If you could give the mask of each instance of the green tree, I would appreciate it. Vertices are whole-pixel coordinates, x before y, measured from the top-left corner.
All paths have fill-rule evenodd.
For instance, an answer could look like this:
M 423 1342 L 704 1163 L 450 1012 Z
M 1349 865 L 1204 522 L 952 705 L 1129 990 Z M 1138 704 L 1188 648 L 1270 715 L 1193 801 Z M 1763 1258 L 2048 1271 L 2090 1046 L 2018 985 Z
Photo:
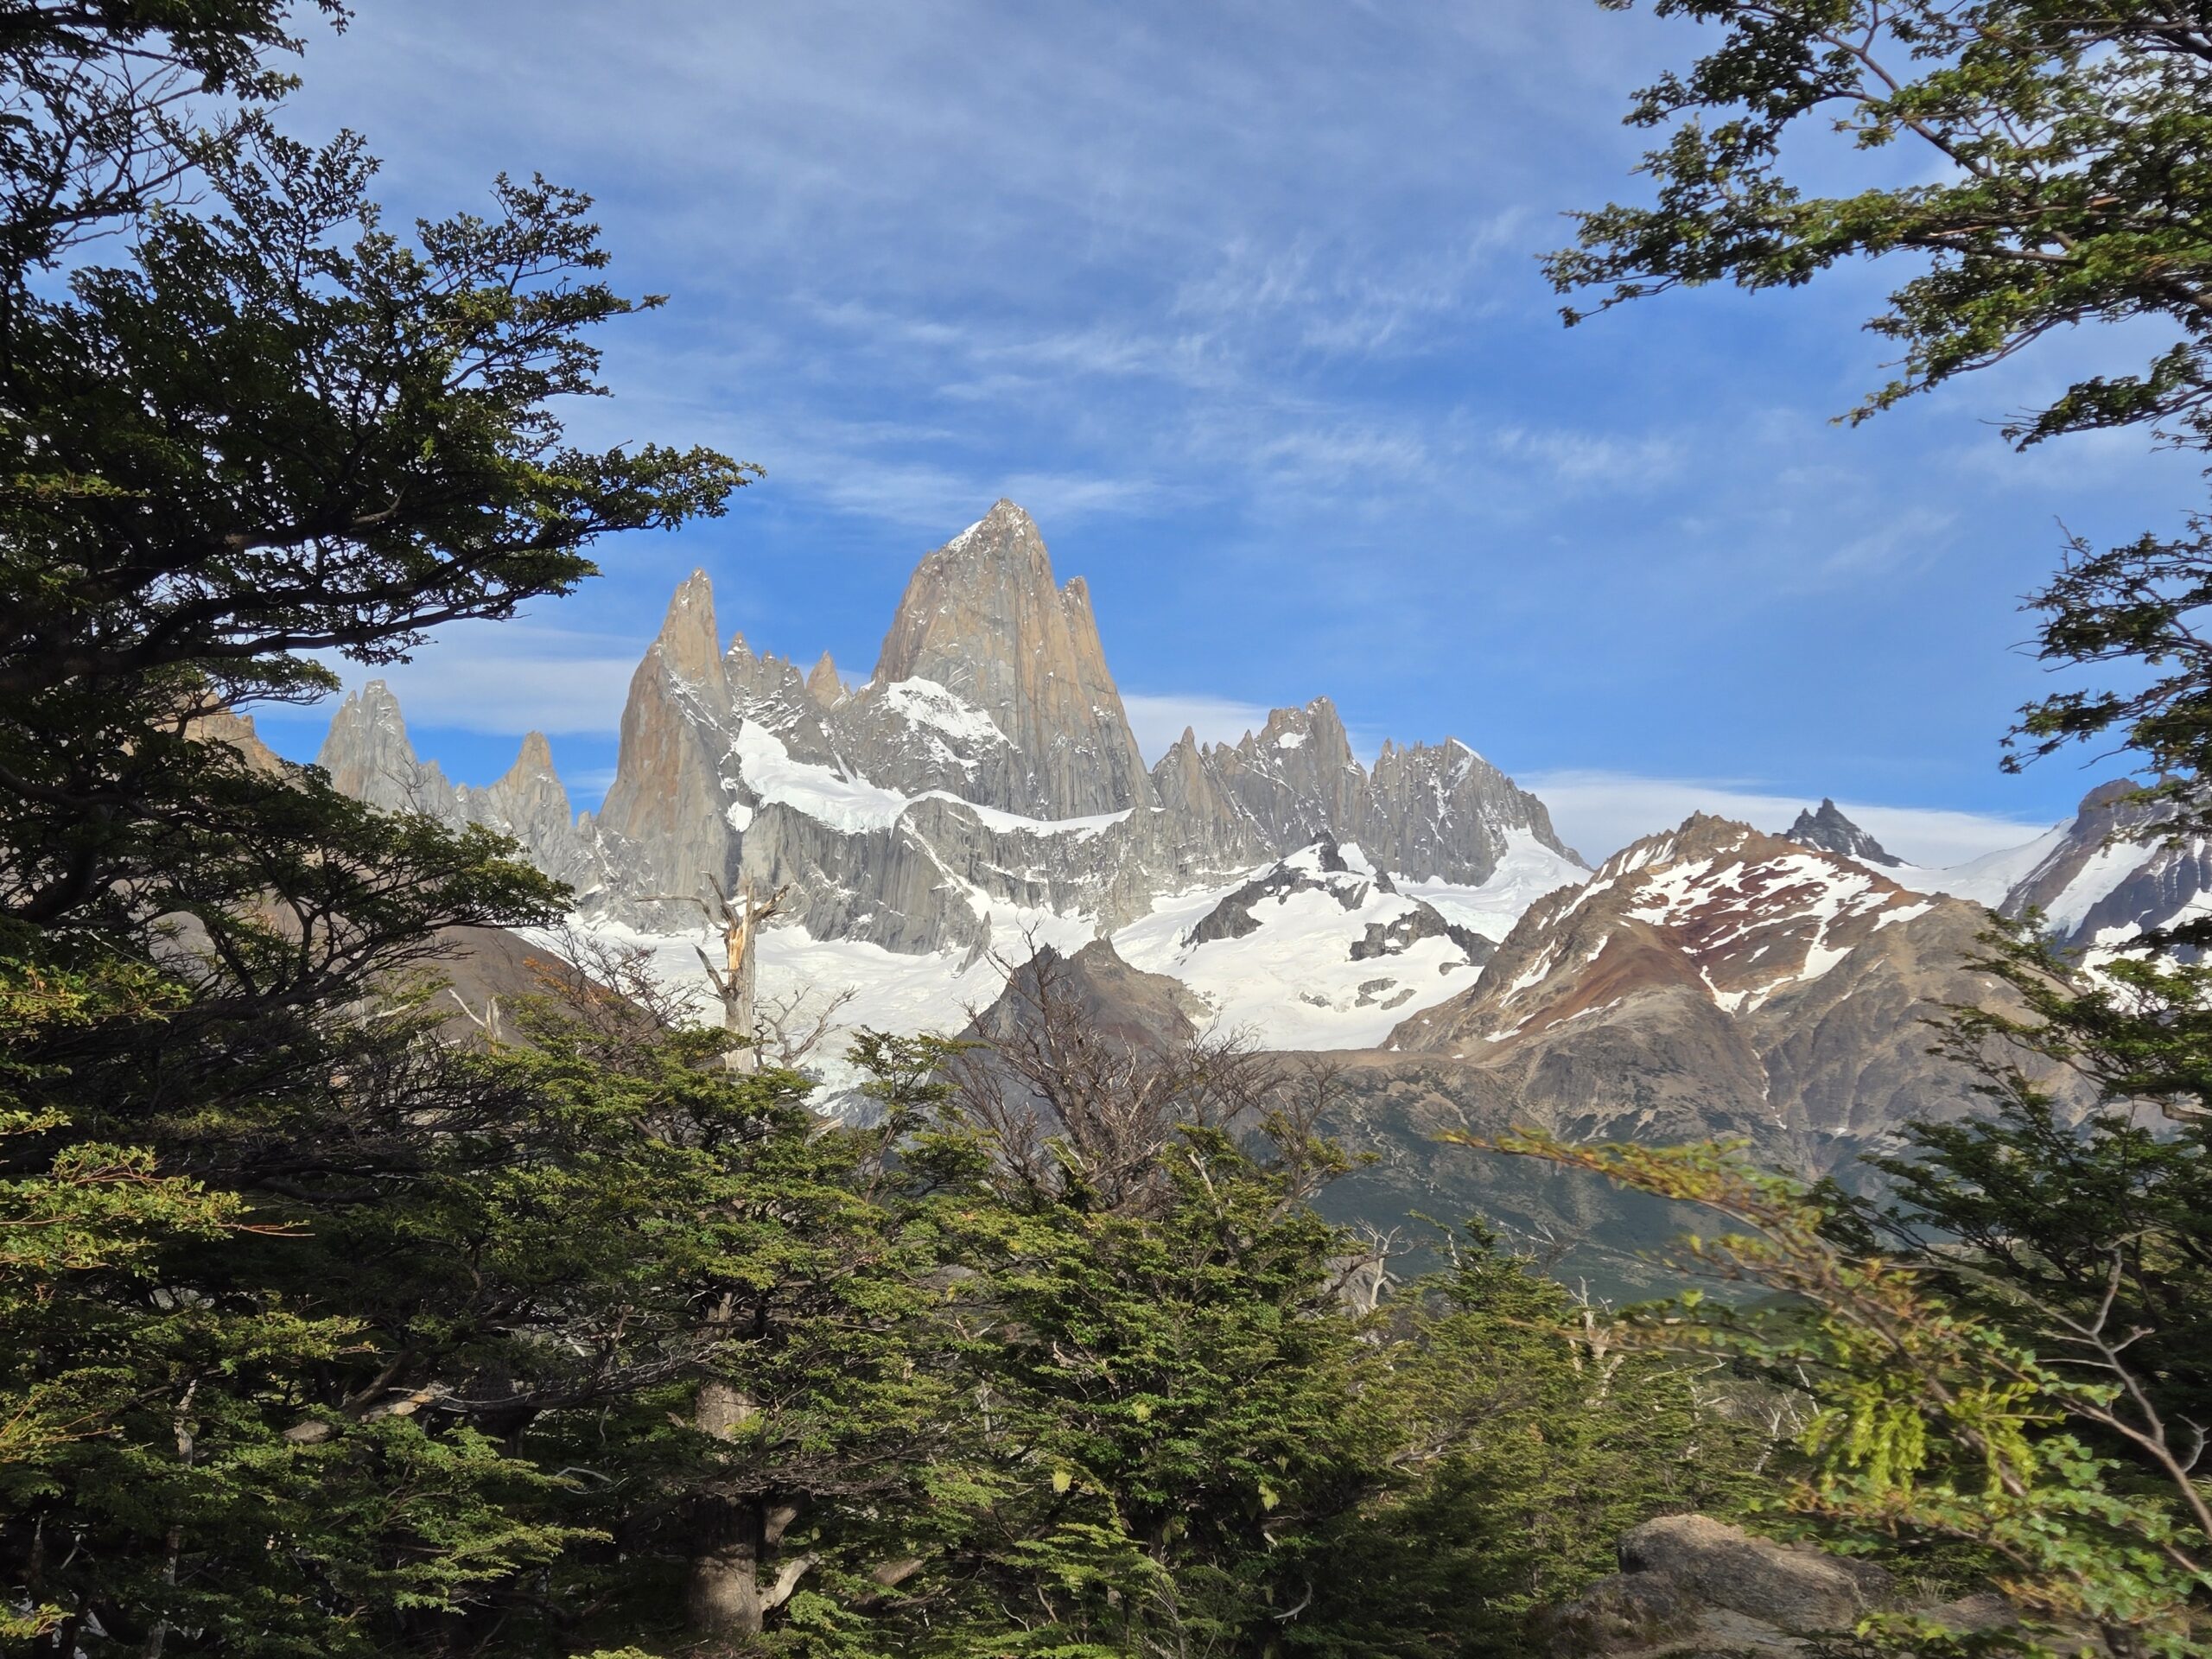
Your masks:
M 442 1359 L 408 1332 L 423 1376 L 447 1375 L 456 1395 L 492 1404 L 494 1426 L 538 1466 L 569 1471 L 575 1491 L 555 1513 L 595 1533 L 536 1590 L 515 1586 L 536 1622 L 565 1638 L 667 1643 L 687 1652 L 880 1653 L 875 1624 L 933 1537 L 929 1492 L 960 1445 L 936 1231 L 906 1198 L 890 1154 L 917 1125 L 922 1072 L 892 1040 L 870 1038 L 864 1049 L 880 1116 L 865 1128 L 823 1123 L 804 1104 L 811 1084 L 793 1072 L 727 1068 L 722 1033 L 653 1020 L 626 999 L 594 1020 L 548 1002 L 520 1011 L 526 1042 L 485 1060 L 498 1089 L 520 1090 L 543 1151 L 491 1174 L 456 1169 L 446 1236 L 486 1285 L 512 1287 L 505 1307 L 431 1323 L 470 1336 Z
M 2021 448 L 2072 433 L 2137 426 L 2195 452 L 2212 449 L 2212 25 L 2196 6 L 2140 0 L 1654 0 L 1655 13 L 1713 24 L 1721 38 L 1687 71 L 1665 74 L 1636 96 L 1628 120 L 1665 135 L 1643 162 L 1652 200 L 1580 213 L 1579 245 L 1548 256 L 1548 272 L 1563 294 L 1594 293 L 1597 311 L 1679 288 L 1727 280 L 1751 290 L 1802 285 L 1848 259 L 1897 257 L 1910 272 L 1867 327 L 1903 351 L 1899 372 L 1849 412 L 1854 421 L 2085 324 L 2137 324 L 2108 337 L 2115 357 L 2149 341 L 2148 357 L 2090 375 L 2004 426 Z M 2212 675 L 2196 626 L 2212 596 L 2212 529 L 2201 519 L 2108 550 L 2075 543 L 2059 574 L 2039 593 L 2041 656 L 2051 664 L 2133 663 L 2126 690 L 2060 691 L 2024 710 L 2008 765 L 2110 731 L 2118 734 L 2158 772 L 2169 817 L 2209 822 L 2198 781 L 2206 767 Z M 1792 179 L 1800 157 L 1821 142 L 1859 160 L 1864 187 L 1836 196 L 1808 194 Z
M 961 1540 L 941 1573 L 970 1633 L 951 1652 L 1103 1655 L 1280 1651 L 1333 1567 L 1317 1548 L 1328 1521 L 1364 1501 L 1382 1480 L 1393 1430 L 1382 1394 L 1362 1385 L 1376 1360 L 1338 1294 L 1347 1242 L 1304 1204 L 1303 1146 L 1282 1162 L 1219 1128 L 1194 1124 L 1171 1130 L 1159 1149 L 1154 1189 L 1141 1208 L 1103 1209 L 1073 1185 L 1046 1192 L 1000 1185 L 1007 1169 L 985 1144 L 967 1142 L 974 1177 L 945 1199 L 943 1222 L 979 1275 L 966 1294 L 986 1461 L 965 1495 Z M 957 1166 L 957 1125 L 932 1150 L 939 1169 Z
M 1736 1376 L 1725 1358 L 1658 1354 L 1624 1340 L 1609 1311 L 1580 1302 L 1472 1226 L 1450 1272 L 1411 1286 L 1384 1307 L 1386 1386 L 1395 1427 L 1391 1481 L 1375 1501 L 1332 1523 L 1321 1548 L 1332 1561 L 1313 1609 L 1293 1631 L 1289 1650 L 1334 1656 L 1520 1656 L 1536 1642 L 1529 1618 L 1613 1569 L 1620 1534 L 1656 1513 L 1691 1510 L 1728 1516 L 1741 1511 L 1758 1484 L 1753 1471 L 1776 1457 L 1778 1432 L 1795 1421 L 1787 1398 Z
M 1879 1161 L 1898 1185 L 1890 1213 L 1835 1212 L 1686 1150 L 1674 1166 L 1588 1154 L 1644 1191 L 1679 1186 L 1758 1230 L 1721 1248 L 1728 1269 L 1811 1301 L 1830 1479 L 1808 1503 L 1849 1530 L 1917 1528 L 1972 1540 L 2057 1630 L 2102 1629 L 2119 1651 L 2173 1650 L 2187 1641 L 2188 1598 L 2205 1593 L 2206 1484 L 2199 1465 L 2212 1274 L 2202 1228 L 2205 974 L 2158 952 L 2212 941 L 2203 918 L 2134 942 L 2139 955 L 2086 972 L 2025 931 L 1999 933 L 1986 966 L 2024 999 L 2024 1016 L 1961 1010 L 1942 1040 L 1981 1077 L 1993 1122 L 1915 1128 L 1905 1155 Z M 1805 283 L 1843 259 L 1898 256 L 1909 273 L 1869 327 L 1903 348 L 1901 372 L 1850 412 L 1856 420 L 2019 353 L 2075 324 L 2110 324 L 2107 365 L 2005 426 L 2019 448 L 2091 429 L 2127 429 L 2202 454 L 2212 449 L 2211 22 L 2199 8 L 2120 0 L 1656 0 L 1656 11 L 1715 25 L 1719 39 L 1688 71 L 1665 75 L 1638 96 L 1629 119 L 1666 134 L 1644 162 L 1654 199 L 1580 215 L 1580 242 L 1548 264 L 1562 292 L 1596 291 L 1599 310 L 1674 288 L 1728 279 L 1749 289 Z M 2056 665 L 2122 664 L 2121 690 L 2065 690 L 2028 707 L 2008 741 L 2008 766 L 2107 734 L 2154 772 L 2145 836 L 2196 835 L 2212 826 L 2212 665 L 2200 639 L 2212 588 L 2212 528 L 2202 519 L 2107 550 L 2077 543 L 2040 593 L 2042 658 Z M 1862 168 L 1866 188 L 1812 196 L 1793 183 L 1800 148 L 1823 137 Z M 2044 1080 L 2057 1074 L 2097 1097 L 2085 1125 L 2067 1122 Z
M 1904 1154 L 1872 1160 L 1891 1178 L 1891 1201 L 1865 1237 L 1920 1257 L 1955 1298 L 2004 1324 L 2022 1339 L 2089 1356 L 2092 1330 L 2126 1343 L 2131 1375 L 2164 1421 L 2212 1424 L 2212 968 L 2165 957 L 2120 957 L 2090 970 L 2019 924 L 1995 931 L 1983 967 L 2018 992 L 2022 1013 L 1960 1010 L 1941 1037 L 1961 1065 L 1978 1072 L 1989 1117 L 1906 1126 Z M 2096 1091 L 2096 1108 L 2084 1122 L 2066 1111 L 2044 1081 L 2055 1076 Z M 2146 1479 L 2167 1480 L 2158 1451 L 2119 1436 L 2103 1448 L 2141 1465 Z

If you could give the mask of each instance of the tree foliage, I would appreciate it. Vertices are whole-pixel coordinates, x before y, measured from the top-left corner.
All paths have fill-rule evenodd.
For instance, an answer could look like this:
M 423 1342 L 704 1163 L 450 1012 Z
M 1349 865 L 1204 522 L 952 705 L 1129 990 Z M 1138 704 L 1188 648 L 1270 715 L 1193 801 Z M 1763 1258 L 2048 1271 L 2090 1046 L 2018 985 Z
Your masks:
M 1720 38 L 1691 68 L 1663 75 L 1636 96 L 1628 120 L 1665 135 L 1643 162 L 1652 199 L 1580 213 L 1578 246 L 1550 255 L 1547 270 L 1562 293 L 1595 292 L 1597 310 L 1676 289 L 1726 280 L 1750 289 L 1803 285 L 1847 259 L 1897 257 L 1910 271 L 1867 327 L 1903 351 L 1897 374 L 1849 411 L 1855 421 L 2084 325 L 2135 324 L 2110 336 L 2110 356 L 2150 340 L 2149 354 L 2079 378 L 2047 404 L 2011 416 L 2005 434 L 2021 447 L 2089 430 L 2141 427 L 2194 452 L 2212 449 L 2212 29 L 2197 6 L 2122 0 L 1655 0 L 1654 12 L 1713 25 Z M 2202 816 L 2195 781 L 2209 756 L 2203 709 L 2212 677 L 2200 639 L 2207 580 L 2204 524 L 2192 518 L 2183 533 L 2154 532 L 2107 551 L 2075 541 L 2058 575 L 2031 600 L 2044 614 L 2039 653 L 2051 664 L 2139 663 L 2154 671 L 2144 687 L 2062 691 L 2024 709 L 2008 764 L 2112 732 L 2160 772 L 2170 817 Z M 1801 136 L 1853 155 L 1866 182 L 1847 194 L 1810 194 L 1797 183 Z
M 1522 1132 L 1500 1143 L 1501 1149 L 1607 1176 L 1645 1192 L 1713 1211 L 1732 1231 L 1682 1241 L 1682 1263 L 1723 1281 L 1787 1297 L 1782 1307 L 1706 1306 L 1697 1292 L 1685 1294 L 1684 1313 L 1649 1334 L 1660 1345 L 1738 1355 L 1808 1388 L 1820 1405 L 1802 1438 L 1810 1469 L 1784 1497 L 1787 1507 L 1866 1539 L 1903 1532 L 1957 1541 L 1986 1560 L 2014 1615 L 1999 1650 L 2039 1656 L 2079 1653 L 2090 1643 L 2116 1655 L 2177 1656 L 2199 1651 L 2195 1601 L 2212 1586 L 2212 1485 L 2195 1471 L 2185 1424 L 2167 1415 L 2143 1387 L 2126 1337 L 2101 1306 L 2073 1321 L 2034 1310 L 2037 1346 L 1930 1287 L 1923 1262 L 1854 1248 L 1833 1237 L 1832 1211 L 1798 1183 L 1747 1166 L 1730 1147 L 1587 1147 Z M 1885 1643 L 1944 1639 L 1942 1619 L 1873 1618 L 1864 1633 Z M 2123 1442 L 2155 1478 L 2146 1484 L 2097 1442 Z M 2054 1323 L 2072 1334 L 2075 1351 L 2049 1351 Z M 2013 1287 L 1993 1281 L 1993 1294 L 2018 1296 Z

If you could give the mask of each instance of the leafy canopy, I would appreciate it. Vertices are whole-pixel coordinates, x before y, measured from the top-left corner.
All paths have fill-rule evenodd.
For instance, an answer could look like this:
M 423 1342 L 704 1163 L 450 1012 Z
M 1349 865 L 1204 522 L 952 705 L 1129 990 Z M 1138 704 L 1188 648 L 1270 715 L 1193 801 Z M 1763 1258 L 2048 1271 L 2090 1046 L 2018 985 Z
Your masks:
M 1578 245 L 1548 256 L 1547 271 L 1560 292 L 1596 297 L 1566 312 L 1569 322 L 1635 299 L 1724 280 L 1752 290 L 1802 285 L 1850 258 L 1895 258 L 1908 272 L 1867 327 L 1902 351 L 1896 374 L 1849 411 L 1855 421 L 2085 325 L 2133 324 L 2094 342 L 2110 364 L 2005 423 L 2018 447 L 2100 429 L 2139 428 L 2195 452 L 2212 448 L 2212 18 L 2171 0 L 1652 0 L 1656 14 L 1711 24 L 1719 40 L 1688 69 L 1666 73 L 1637 95 L 1627 119 L 1664 136 L 1643 161 L 1650 200 L 1578 213 Z M 2157 531 L 2109 550 L 2072 542 L 2063 570 L 2030 601 L 2044 613 L 2039 654 L 2056 664 L 2128 663 L 2152 671 L 2135 690 L 2062 691 L 2025 709 L 2006 763 L 2015 766 L 2072 742 L 2116 732 L 2166 779 L 2156 791 L 2174 815 L 2204 813 L 2192 779 L 2212 756 L 2212 665 L 2199 636 L 2212 589 L 2212 543 L 2195 518 L 2181 535 Z M 1798 181 L 1798 158 L 1823 140 L 1858 168 L 1866 183 L 1850 194 L 1810 194 Z

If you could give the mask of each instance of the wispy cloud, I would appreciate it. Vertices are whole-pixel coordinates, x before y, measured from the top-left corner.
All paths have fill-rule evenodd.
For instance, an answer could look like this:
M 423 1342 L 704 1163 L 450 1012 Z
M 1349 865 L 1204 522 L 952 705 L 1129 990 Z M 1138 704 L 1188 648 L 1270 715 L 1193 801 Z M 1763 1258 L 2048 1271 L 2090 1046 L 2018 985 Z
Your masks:
M 874 647 L 907 562 L 1009 493 L 1039 514 L 1063 574 L 1090 576 L 1124 681 L 1334 696 L 1382 730 L 1446 732 L 1559 766 L 1627 754 L 1650 774 L 1796 776 L 1808 751 L 1830 758 L 1836 787 L 1877 798 L 1906 753 L 1963 802 L 2026 798 L 2048 785 L 1988 778 L 1991 730 L 2037 689 L 2009 607 L 2048 558 L 2058 515 L 2094 539 L 2168 520 L 2164 467 L 2090 444 L 2012 458 L 1985 425 L 2107 351 L 2084 334 L 1858 429 L 1828 424 L 1883 372 L 1860 325 L 1890 273 L 1847 272 L 1792 295 L 1745 296 L 1716 284 L 1562 331 L 1533 255 L 1573 235 L 1560 212 L 1643 195 L 1630 169 L 1649 136 L 1619 125 L 1627 91 L 1683 58 L 1694 25 L 1542 0 L 1082 8 L 954 0 L 935 6 L 563 0 L 385 0 L 310 51 L 291 122 L 303 134 L 357 125 L 382 155 L 391 221 L 477 206 L 497 170 L 544 173 L 596 194 L 619 283 L 672 302 L 606 331 L 613 398 L 575 404 L 581 442 L 703 442 L 768 467 L 725 519 L 608 550 L 613 579 L 537 619 L 575 635 L 545 645 L 439 647 L 393 676 L 417 722 L 606 731 L 673 578 L 700 563 L 723 582 L 726 619 L 861 656 Z
M 1672 477 L 1681 470 L 1688 460 L 1688 449 L 1677 440 L 1658 436 L 1615 435 L 1592 431 L 1542 430 L 1509 426 L 1494 435 L 1496 452 L 1510 461 L 1533 462 L 1567 484 L 1604 483 L 1642 487 Z
M 443 629 L 408 662 L 369 668 L 341 660 L 333 661 L 349 690 L 378 677 L 390 684 L 410 726 L 515 737 L 533 728 L 554 736 L 612 734 L 618 729 L 630 681 L 646 641 L 583 632 L 518 620 L 499 623 L 462 623 Z
M 1770 833 L 1785 830 L 1802 810 L 1818 802 L 1783 794 L 1743 781 L 1660 778 L 1600 771 L 1560 771 L 1524 774 L 1517 780 L 1546 802 L 1560 835 L 1594 865 L 1635 840 L 1673 827 L 1696 811 L 1738 820 Z M 1989 853 L 2020 846 L 2043 833 L 2050 826 L 1986 813 L 1840 801 L 1839 807 L 1892 853 L 1913 863 L 1941 869 Z
M 1200 694 L 1147 694 L 1123 692 L 1122 702 L 1143 757 L 1154 763 L 1189 728 L 1202 743 L 1234 742 L 1249 731 L 1255 731 L 1264 724 L 1269 711 L 1264 705 Z

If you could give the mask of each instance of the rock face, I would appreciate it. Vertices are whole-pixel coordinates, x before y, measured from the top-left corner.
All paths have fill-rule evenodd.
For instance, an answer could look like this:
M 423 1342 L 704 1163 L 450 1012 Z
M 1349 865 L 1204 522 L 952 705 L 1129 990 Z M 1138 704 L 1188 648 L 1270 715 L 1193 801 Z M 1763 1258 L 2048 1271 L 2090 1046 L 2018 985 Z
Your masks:
M 1358 845 L 1382 868 L 1416 880 L 1437 880 L 1477 885 L 1491 879 L 1516 836 L 1523 836 L 1580 862 L 1557 838 L 1545 805 L 1458 741 L 1402 748 L 1387 741 L 1371 774 L 1355 759 L 1340 715 L 1328 698 L 1318 697 L 1301 709 L 1274 710 L 1262 730 L 1231 744 L 1200 748 L 1188 734 L 1154 769 L 1156 791 L 1193 804 L 1193 816 L 1224 843 L 1246 838 L 1275 852 L 1326 838 Z
M 720 764 L 732 732 L 730 683 L 719 647 L 710 582 L 698 570 L 675 592 L 660 632 L 633 675 L 622 716 L 616 775 L 597 817 L 596 829 L 611 868 L 607 887 L 645 906 L 654 894 L 702 896 L 706 876 L 728 885 L 736 868 L 738 842 L 720 778 Z
M 342 702 L 315 761 L 329 773 L 334 788 L 383 810 L 394 812 L 417 811 L 442 817 L 451 786 L 435 763 L 417 762 L 398 703 L 385 682 L 376 679 Z
M 372 681 L 341 703 L 316 760 L 336 788 L 388 811 L 418 813 L 456 824 L 478 823 L 515 837 L 543 871 L 584 891 L 599 880 L 601 862 L 583 826 L 572 819 L 566 793 L 556 773 L 547 739 L 537 732 L 526 734 L 514 765 L 496 782 L 482 788 L 451 784 L 435 763 L 417 760 L 396 698 L 383 681 Z
M 1784 833 L 1785 838 L 1806 848 L 1835 854 L 1865 863 L 1892 868 L 1901 867 L 1903 861 L 1887 852 L 1874 838 L 1840 811 L 1832 799 L 1824 798 L 1818 808 L 1802 810 L 1789 830 Z
M 1138 970 L 1122 960 L 1108 941 L 1096 939 L 1065 958 L 1048 945 L 1016 969 L 999 997 L 976 1017 L 963 1035 L 990 1040 L 1002 1040 L 1013 1027 L 1035 1018 L 1046 996 L 1040 986 L 1049 978 L 1052 1000 L 1076 1014 L 1085 1029 L 1124 1052 L 1166 1052 L 1189 1042 L 1200 1029 L 1192 1015 L 1203 1013 L 1175 979 Z
M 865 696 L 880 700 L 944 741 L 935 765 L 862 766 L 872 779 L 910 792 L 947 787 L 982 804 L 1043 820 L 1119 811 L 1149 803 L 1148 780 L 1105 658 L 1085 585 L 1080 576 L 1057 588 L 1046 544 L 1027 512 L 1003 498 L 980 521 L 922 560 L 902 597 Z

